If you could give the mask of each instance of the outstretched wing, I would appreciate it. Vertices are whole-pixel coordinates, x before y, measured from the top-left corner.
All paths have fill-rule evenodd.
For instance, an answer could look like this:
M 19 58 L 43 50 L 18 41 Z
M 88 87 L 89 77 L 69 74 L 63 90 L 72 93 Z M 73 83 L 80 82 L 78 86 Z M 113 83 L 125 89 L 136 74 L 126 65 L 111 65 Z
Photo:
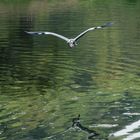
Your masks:
M 68 42 L 70 40 L 68 38 L 58 34 L 51 32 L 32 32 L 24 31 L 28 34 L 33 35 L 50 35 L 55 36 Z
M 86 30 L 74 38 L 75 42 L 76 41 L 88 32 L 93 30 L 100 29 L 102 28 L 111 26 L 113 24 L 110 22 L 108 23 L 107 23 L 103 25 L 95 27 L 90 28 Z

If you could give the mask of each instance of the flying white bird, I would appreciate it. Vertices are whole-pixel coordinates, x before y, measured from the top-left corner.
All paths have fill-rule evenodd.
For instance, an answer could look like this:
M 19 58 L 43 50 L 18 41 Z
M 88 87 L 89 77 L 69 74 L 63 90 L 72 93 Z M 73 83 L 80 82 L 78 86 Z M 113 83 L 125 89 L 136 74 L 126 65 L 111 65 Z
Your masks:
M 98 29 L 102 29 L 102 28 L 111 26 L 113 24 L 110 22 L 108 23 L 107 23 L 103 25 L 95 27 L 90 28 L 84 31 L 74 38 L 70 38 L 70 39 L 62 35 L 56 33 L 50 32 L 32 32 L 24 31 L 28 34 L 33 35 L 50 35 L 55 36 L 64 40 L 68 43 L 69 47 L 71 47 L 71 48 L 76 46 L 77 45 L 76 40 L 77 42 L 79 38 L 80 38 L 88 32 L 94 30 Z

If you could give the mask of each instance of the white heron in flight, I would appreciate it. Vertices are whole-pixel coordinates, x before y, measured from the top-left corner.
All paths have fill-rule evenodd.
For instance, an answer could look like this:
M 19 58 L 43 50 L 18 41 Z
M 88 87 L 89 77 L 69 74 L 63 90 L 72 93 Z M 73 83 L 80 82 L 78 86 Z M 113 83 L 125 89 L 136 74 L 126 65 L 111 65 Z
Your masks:
M 50 35 L 55 36 L 66 41 L 68 44 L 70 48 L 71 46 L 71 48 L 76 46 L 77 45 L 76 40 L 77 42 L 79 38 L 80 38 L 88 32 L 94 30 L 98 29 L 102 29 L 102 28 L 111 26 L 113 24 L 110 22 L 108 23 L 107 23 L 103 25 L 95 27 L 90 28 L 84 31 L 78 35 L 74 38 L 68 38 L 62 35 L 56 33 L 50 32 L 40 32 L 42 31 L 36 32 L 32 32 L 24 31 L 27 33 L 31 35 Z

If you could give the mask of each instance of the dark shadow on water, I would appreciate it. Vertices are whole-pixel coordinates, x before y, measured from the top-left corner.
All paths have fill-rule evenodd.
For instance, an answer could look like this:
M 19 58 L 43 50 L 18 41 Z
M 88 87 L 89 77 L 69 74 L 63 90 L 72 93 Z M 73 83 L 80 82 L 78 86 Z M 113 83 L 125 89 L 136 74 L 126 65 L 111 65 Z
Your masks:
M 131 4 L 136 4 L 137 2 L 137 0 L 126 0 Z

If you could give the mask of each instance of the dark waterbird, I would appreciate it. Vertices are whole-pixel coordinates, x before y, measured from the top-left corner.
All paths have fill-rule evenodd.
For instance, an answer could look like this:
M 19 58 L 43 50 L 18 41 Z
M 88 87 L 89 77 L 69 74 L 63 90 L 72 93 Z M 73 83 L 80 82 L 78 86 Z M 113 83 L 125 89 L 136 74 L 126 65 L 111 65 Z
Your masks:
M 100 26 L 90 28 L 84 31 L 78 35 L 74 38 L 70 38 L 70 39 L 62 35 L 56 33 L 50 32 L 40 32 L 42 31 L 36 32 L 32 32 L 24 31 L 28 34 L 33 35 L 50 35 L 55 36 L 66 41 L 68 44 L 70 48 L 71 46 L 71 48 L 76 46 L 78 44 L 76 42 L 84 35 L 88 32 L 91 31 L 98 29 L 100 29 L 111 26 L 113 24 L 110 22 L 105 24 L 104 24 Z

